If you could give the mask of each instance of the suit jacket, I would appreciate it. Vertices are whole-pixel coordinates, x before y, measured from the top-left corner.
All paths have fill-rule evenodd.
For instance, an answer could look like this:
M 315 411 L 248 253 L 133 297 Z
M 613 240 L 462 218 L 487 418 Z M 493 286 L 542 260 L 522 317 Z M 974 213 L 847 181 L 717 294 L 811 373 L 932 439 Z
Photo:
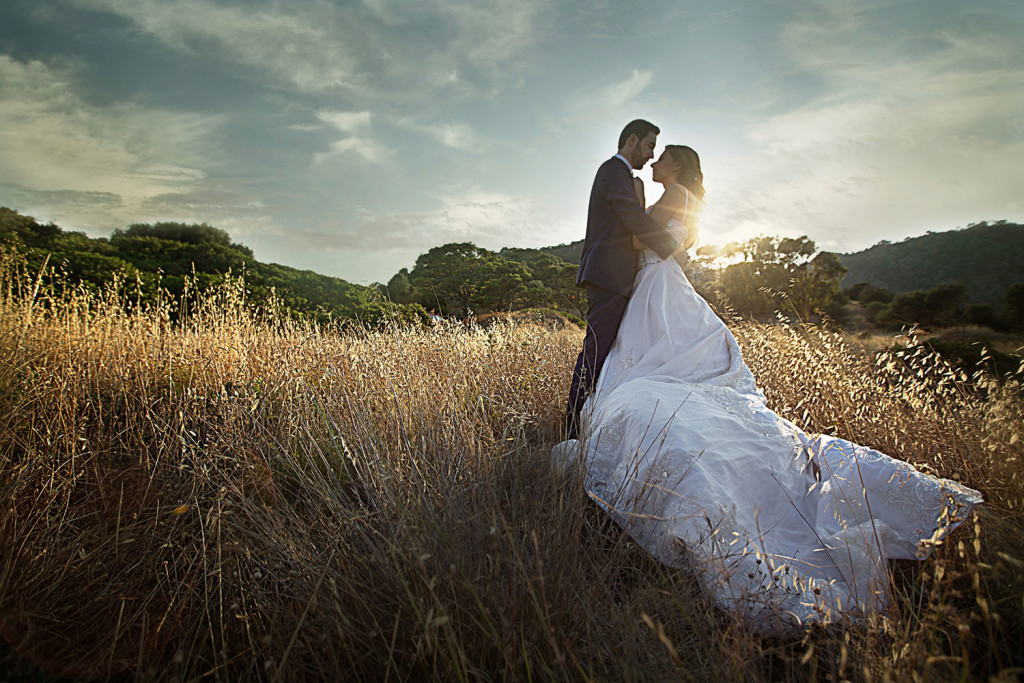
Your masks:
M 602 164 L 596 174 L 590 198 L 587 227 L 576 283 L 579 287 L 588 283 L 628 297 L 632 291 L 638 253 L 632 246 L 633 235 L 663 258 L 669 258 L 678 247 L 676 240 L 661 226 L 648 216 L 636 196 L 630 169 L 618 158 L 613 157 Z

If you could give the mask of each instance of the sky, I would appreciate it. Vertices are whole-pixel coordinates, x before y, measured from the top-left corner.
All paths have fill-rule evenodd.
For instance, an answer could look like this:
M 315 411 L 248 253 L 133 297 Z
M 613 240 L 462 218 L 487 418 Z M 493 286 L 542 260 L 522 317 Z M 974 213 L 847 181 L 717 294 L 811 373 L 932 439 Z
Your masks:
M 0 0 L 0 204 L 97 238 L 134 223 L 177 221 L 213 224 L 254 250 L 256 258 L 332 275 L 357 283 L 384 282 L 433 246 L 468 241 L 485 248 L 548 246 L 583 239 L 590 186 L 598 165 L 614 153 L 619 132 L 630 119 L 646 118 L 660 127 L 659 145 L 688 144 L 700 154 L 707 192 L 701 242 L 718 245 L 759 235 L 808 236 L 822 248 L 842 253 L 986 220 L 1024 221 L 1024 7 L 1022 0 L 947 1 L 779 0 L 654 0 L 637 4 L 608 0 Z M 651 201 L 661 194 L 647 167 L 641 171 Z

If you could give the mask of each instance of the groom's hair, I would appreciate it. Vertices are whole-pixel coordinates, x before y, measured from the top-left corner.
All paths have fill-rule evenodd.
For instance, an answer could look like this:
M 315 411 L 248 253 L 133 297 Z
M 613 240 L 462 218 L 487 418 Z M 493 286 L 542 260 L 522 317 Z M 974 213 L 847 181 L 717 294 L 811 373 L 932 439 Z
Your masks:
M 656 135 L 660 134 L 660 129 L 652 123 L 642 119 L 636 119 L 627 124 L 619 136 L 618 149 L 621 150 L 630 136 L 635 134 L 641 140 L 648 136 L 652 132 Z

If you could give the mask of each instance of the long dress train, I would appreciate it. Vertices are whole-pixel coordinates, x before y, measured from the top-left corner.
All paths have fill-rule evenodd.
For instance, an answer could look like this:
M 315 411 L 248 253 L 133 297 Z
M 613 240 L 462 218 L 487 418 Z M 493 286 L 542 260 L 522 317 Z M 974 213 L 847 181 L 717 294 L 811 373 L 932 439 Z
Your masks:
M 955 482 L 926 475 L 907 463 L 840 438 L 807 433 L 769 409 L 728 328 L 689 283 L 678 263 L 644 250 L 634 290 L 613 347 L 584 410 L 581 439 L 559 443 L 552 454 L 559 467 L 582 463 L 587 493 L 660 562 L 691 569 L 720 607 L 738 613 L 760 630 L 778 630 L 810 622 L 829 622 L 844 614 L 857 618 L 886 604 L 889 583 L 886 559 L 925 558 L 932 544 L 965 520 L 971 509 L 982 501 L 979 493 Z M 668 226 L 682 242 L 686 229 L 674 220 Z

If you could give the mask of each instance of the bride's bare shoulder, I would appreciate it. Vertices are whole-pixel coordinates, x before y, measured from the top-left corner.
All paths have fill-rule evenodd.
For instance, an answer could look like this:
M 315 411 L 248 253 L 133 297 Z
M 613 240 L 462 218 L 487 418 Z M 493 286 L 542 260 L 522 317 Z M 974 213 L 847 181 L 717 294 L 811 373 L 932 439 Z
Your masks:
M 688 192 L 684 186 L 677 184 L 669 184 L 666 187 L 661 199 L 665 202 L 666 205 L 673 208 L 682 207 L 686 205 Z

